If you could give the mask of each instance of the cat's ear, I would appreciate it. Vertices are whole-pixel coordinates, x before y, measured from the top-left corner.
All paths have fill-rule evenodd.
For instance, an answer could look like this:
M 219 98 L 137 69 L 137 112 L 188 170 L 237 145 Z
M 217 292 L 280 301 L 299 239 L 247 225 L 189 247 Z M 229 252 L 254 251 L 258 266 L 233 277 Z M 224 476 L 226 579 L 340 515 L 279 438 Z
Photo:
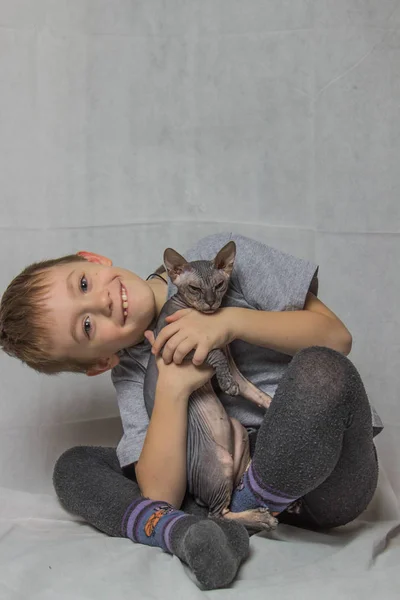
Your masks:
M 168 275 L 173 283 L 177 277 L 182 274 L 185 268 L 188 263 L 184 257 L 171 248 L 167 248 L 164 253 L 164 264 L 168 274 Z
M 213 262 L 216 269 L 223 270 L 226 274 L 230 276 L 232 272 L 236 253 L 236 245 L 234 241 L 230 241 L 219 251 Z

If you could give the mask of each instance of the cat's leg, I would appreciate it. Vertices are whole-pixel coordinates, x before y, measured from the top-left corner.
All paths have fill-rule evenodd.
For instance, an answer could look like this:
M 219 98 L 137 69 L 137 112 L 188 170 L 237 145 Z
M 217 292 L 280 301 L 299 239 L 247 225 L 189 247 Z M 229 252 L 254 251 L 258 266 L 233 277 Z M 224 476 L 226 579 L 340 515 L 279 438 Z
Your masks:
M 226 360 L 226 367 L 231 377 L 238 387 L 238 394 L 261 407 L 269 408 L 272 400 L 270 396 L 259 389 L 245 378 L 238 369 L 234 361 L 228 345 L 223 350 Z
M 233 436 L 233 476 L 234 480 L 233 489 L 239 489 L 243 484 L 244 474 L 251 464 L 251 460 L 248 433 L 241 423 L 232 417 L 231 421 Z M 277 521 L 267 508 L 262 506 L 248 509 L 244 508 L 241 512 L 231 512 L 226 504 L 220 514 L 220 516 L 228 520 L 234 520 L 240 523 L 247 528 L 256 531 L 268 531 L 277 527 Z
M 248 529 L 255 531 L 270 531 L 276 528 L 278 524 L 278 520 L 273 516 L 267 508 L 263 507 L 251 509 L 240 512 L 232 512 L 228 510 L 221 515 L 224 519 L 236 521 Z
M 215 370 L 218 383 L 222 391 L 231 396 L 235 396 L 240 393 L 240 389 L 231 372 L 228 360 L 223 351 L 219 349 L 213 349 L 208 355 L 205 362 L 214 368 Z
M 229 506 L 235 478 L 234 473 L 234 454 L 237 444 L 231 421 L 209 382 L 191 394 L 188 407 L 187 456 L 187 471 L 188 491 L 196 498 L 198 503 L 204 504 L 209 507 L 210 516 L 219 516 Z

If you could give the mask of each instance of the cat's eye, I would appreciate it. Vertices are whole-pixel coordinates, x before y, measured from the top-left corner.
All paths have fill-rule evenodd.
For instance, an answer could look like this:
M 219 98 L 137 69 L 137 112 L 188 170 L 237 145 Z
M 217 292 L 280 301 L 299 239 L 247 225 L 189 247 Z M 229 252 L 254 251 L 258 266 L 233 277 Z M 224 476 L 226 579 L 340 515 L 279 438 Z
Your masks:
M 215 286 L 215 290 L 218 290 L 222 288 L 224 284 L 224 281 L 222 281 Z
M 188 288 L 193 292 L 197 292 L 201 289 L 200 288 L 192 285 L 188 285 Z

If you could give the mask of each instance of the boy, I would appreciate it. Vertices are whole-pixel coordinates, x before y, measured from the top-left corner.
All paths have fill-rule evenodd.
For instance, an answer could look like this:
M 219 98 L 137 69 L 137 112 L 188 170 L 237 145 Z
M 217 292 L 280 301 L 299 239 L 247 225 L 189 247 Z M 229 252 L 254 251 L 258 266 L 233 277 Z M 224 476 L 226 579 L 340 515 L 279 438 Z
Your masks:
M 240 371 L 250 380 L 275 399 L 267 413 L 240 399 L 221 399 L 229 415 L 238 418 L 250 433 L 252 463 L 232 496 L 231 511 L 261 506 L 268 507 L 280 520 L 307 527 L 335 527 L 356 518 L 367 506 L 375 491 L 378 468 L 372 437 L 382 426 L 376 414 L 372 423 L 370 406 L 359 375 L 346 356 L 351 350 L 351 336 L 342 322 L 317 297 L 317 266 L 241 236 L 227 233 L 208 236 L 184 255 L 187 260 L 212 259 L 230 239 L 236 241 L 237 253 L 230 285 L 221 309 L 213 315 L 203 315 L 191 310 L 177 312 L 155 341 L 152 334 L 153 324 L 167 298 L 175 291 L 164 275 L 145 281 L 129 271 L 113 267 L 110 259 L 85 252 L 29 267 L 6 289 L 0 308 L 1 342 L 4 350 L 42 373 L 66 371 L 84 372 L 91 377 L 111 369 L 125 433 L 116 451 L 106 448 L 74 448 L 60 456 L 53 477 L 57 494 L 66 508 L 86 518 L 93 525 L 108 534 L 159 547 L 178 556 L 191 567 L 201 583 L 209 589 L 229 585 L 248 552 L 248 533 L 235 522 L 202 518 L 207 514 L 185 496 L 187 404 L 191 392 L 212 377 L 212 370 L 202 364 L 209 350 L 231 343 L 232 352 Z M 143 400 L 143 381 L 151 346 L 158 357 L 159 376 L 153 413 L 149 423 Z M 195 352 L 193 362 L 181 362 L 193 348 Z M 287 511 L 295 505 L 295 513 Z

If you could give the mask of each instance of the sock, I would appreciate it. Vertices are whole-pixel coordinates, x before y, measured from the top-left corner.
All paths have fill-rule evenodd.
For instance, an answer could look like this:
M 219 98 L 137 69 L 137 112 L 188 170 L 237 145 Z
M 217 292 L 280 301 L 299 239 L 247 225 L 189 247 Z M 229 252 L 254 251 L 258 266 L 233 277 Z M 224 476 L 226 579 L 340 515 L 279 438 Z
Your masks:
M 177 520 L 186 516 L 183 512 L 175 509 L 169 504 L 162 502 L 157 502 L 147 499 L 139 498 L 130 504 L 124 516 L 122 524 L 122 534 L 135 542 L 157 547 L 161 548 L 167 552 L 172 553 L 170 542 L 170 536 L 173 525 Z
M 245 528 L 238 523 L 220 519 L 205 519 L 179 511 L 167 503 L 163 502 L 157 502 L 147 499 L 139 498 L 130 504 L 124 515 L 122 523 L 122 535 L 136 542 L 147 545 L 160 547 L 165 551 L 176 555 L 190 567 L 201 584 L 207 589 L 216 589 L 230 584 L 235 577 L 241 563 L 248 554 L 249 550 L 249 537 Z
M 274 515 L 280 513 L 295 501 L 299 497 L 290 497 L 286 494 L 263 484 L 261 487 L 260 479 L 257 475 L 252 461 L 249 467 L 243 475 L 238 485 L 235 489 L 232 495 L 230 509 L 233 512 L 241 512 L 250 509 L 260 507 L 266 507 Z

